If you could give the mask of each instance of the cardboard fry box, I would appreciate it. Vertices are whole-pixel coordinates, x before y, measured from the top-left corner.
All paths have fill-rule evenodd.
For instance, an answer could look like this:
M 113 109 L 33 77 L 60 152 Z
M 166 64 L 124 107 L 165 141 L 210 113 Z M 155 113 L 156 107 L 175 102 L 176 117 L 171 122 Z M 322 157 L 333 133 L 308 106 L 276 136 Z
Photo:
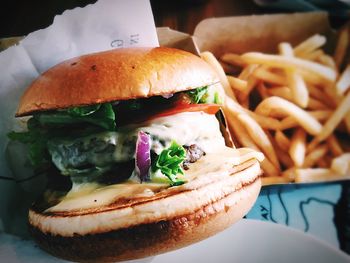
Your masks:
M 251 51 L 259 51 L 269 53 L 276 53 L 278 43 L 285 41 L 295 45 L 301 42 L 307 38 L 317 33 L 326 36 L 328 45 L 325 52 L 333 50 L 333 45 L 335 41 L 336 33 L 330 26 L 327 13 L 321 12 L 312 12 L 310 13 L 278 14 L 274 15 L 262 15 L 235 17 L 209 18 L 200 22 L 195 29 L 194 34 L 199 50 L 204 51 L 210 51 L 215 55 L 219 57 L 224 53 L 229 52 L 240 54 Z
M 299 184 L 287 184 L 264 186 L 255 205 L 246 217 L 252 219 L 275 222 L 296 228 L 320 238 L 350 254 L 350 180 L 342 182 Z M 290 43 L 294 46 L 309 37 L 317 33 L 327 37 L 327 43 L 324 50 L 332 56 L 336 41 L 336 32 L 330 27 L 327 13 L 312 12 L 314 13 L 303 13 L 234 17 L 212 18 L 201 21 L 197 26 L 194 32 L 195 43 L 200 52 L 211 51 L 217 58 L 228 52 L 239 54 L 251 51 L 256 51 L 268 53 L 276 53 L 278 43 L 285 41 Z

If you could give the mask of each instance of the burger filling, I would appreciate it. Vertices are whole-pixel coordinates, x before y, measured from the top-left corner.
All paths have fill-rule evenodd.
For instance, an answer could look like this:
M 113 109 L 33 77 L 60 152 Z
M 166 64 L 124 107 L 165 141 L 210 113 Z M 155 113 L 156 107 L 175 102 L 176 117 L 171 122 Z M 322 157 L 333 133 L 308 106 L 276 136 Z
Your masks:
M 192 164 L 208 153 L 225 145 L 215 114 L 219 109 L 219 96 L 214 86 L 210 86 L 184 92 L 163 96 L 78 107 L 34 114 L 27 122 L 28 132 L 13 132 L 9 134 L 10 139 L 19 141 L 28 144 L 29 154 L 29 159 L 36 172 L 49 174 L 49 185 L 53 188 L 70 188 L 85 183 L 113 184 L 127 180 L 135 181 L 141 183 L 153 182 L 166 184 L 170 186 L 180 185 L 186 182 L 185 172 Z

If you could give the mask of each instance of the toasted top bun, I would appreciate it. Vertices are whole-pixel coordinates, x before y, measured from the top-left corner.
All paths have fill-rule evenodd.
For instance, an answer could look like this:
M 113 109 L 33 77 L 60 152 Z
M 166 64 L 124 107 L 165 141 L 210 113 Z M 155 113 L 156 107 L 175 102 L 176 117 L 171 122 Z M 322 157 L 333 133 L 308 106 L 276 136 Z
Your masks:
M 191 53 L 171 48 L 160 47 L 158 48 L 131 48 L 117 49 L 85 55 L 67 60 L 49 69 L 36 79 L 25 92 L 21 99 L 16 116 L 24 116 L 40 111 L 60 109 L 75 106 L 80 106 L 113 101 L 148 97 L 158 95 L 164 95 L 208 85 L 218 82 L 217 76 L 207 63 Z

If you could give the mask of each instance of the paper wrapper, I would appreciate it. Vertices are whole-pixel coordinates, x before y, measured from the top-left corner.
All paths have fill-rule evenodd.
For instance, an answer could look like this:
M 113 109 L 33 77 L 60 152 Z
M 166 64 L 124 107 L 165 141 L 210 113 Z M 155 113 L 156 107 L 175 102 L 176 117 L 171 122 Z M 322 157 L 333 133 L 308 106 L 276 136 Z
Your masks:
M 63 60 L 88 53 L 123 47 L 149 46 L 150 47 L 159 45 L 151 7 L 148 0 L 101 0 L 93 5 L 66 11 L 62 15 L 56 16 L 52 25 L 45 29 L 34 32 L 30 34 L 16 45 L 11 47 L 0 53 L 0 166 L 1 170 L 0 175 L 0 232 L 5 232 L 23 236 L 27 235 L 25 226 L 26 222 L 28 207 L 36 195 L 28 190 L 27 184 L 40 187 L 41 182 L 33 180 L 24 181 L 20 184 L 16 183 L 13 179 L 17 180 L 25 178 L 14 178 L 7 164 L 12 163 L 15 169 L 28 169 L 28 178 L 32 174 L 22 153 L 15 158 L 9 161 L 6 155 L 6 147 L 8 142 L 7 133 L 12 130 L 21 129 L 21 123 L 14 118 L 19 99 L 25 89 L 39 74 Z M 13 38 L 0 42 L 1 46 L 17 42 L 19 38 Z

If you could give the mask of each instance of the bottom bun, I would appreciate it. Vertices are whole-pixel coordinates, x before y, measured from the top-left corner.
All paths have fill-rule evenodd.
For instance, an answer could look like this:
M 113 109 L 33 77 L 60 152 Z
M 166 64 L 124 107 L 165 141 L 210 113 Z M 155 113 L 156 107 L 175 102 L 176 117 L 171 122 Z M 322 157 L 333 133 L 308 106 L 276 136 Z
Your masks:
M 234 177 L 239 175 L 242 178 L 248 177 L 251 178 L 249 182 L 241 182 L 235 186 L 231 192 L 218 199 L 204 205 L 199 209 L 181 214 L 177 213 L 175 217 L 167 218 L 163 218 L 154 222 L 147 222 L 106 232 L 96 232 L 92 234 L 74 234 L 70 236 L 66 236 L 52 233 L 42 228 L 46 221 L 54 220 L 55 215 L 45 215 L 32 209 L 29 218 L 30 223 L 29 228 L 32 235 L 41 248 L 55 256 L 69 260 L 76 261 L 92 262 L 99 261 L 117 261 L 141 258 L 163 253 L 183 247 L 199 241 L 211 236 L 225 229 L 246 215 L 256 200 L 261 188 L 260 176 L 260 168 L 258 162 L 254 162 L 244 166 L 243 170 L 230 175 Z M 42 217 L 40 223 L 33 222 L 38 215 Z M 75 220 L 80 220 L 81 215 L 70 215 L 70 217 L 75 217 Z M 190 191 L 195 193 L 199 189 L 194 189 Z M 69 223 L 69 219 L 65 218 L 65 222 Z M 253 172 L 255 176 L 250 176 Z

